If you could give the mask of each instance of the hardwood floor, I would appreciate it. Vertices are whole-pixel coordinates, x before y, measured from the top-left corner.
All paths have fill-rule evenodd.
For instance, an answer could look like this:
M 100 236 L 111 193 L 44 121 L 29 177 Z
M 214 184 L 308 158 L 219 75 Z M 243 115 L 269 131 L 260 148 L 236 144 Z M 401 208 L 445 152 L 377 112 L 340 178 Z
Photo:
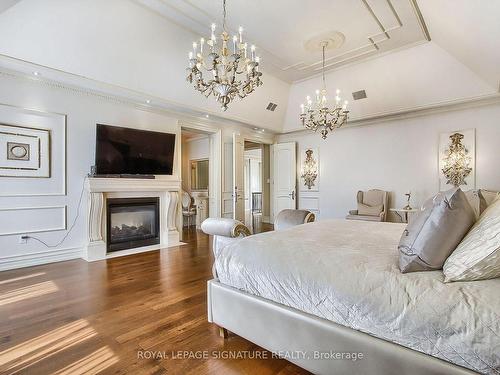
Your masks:
M 0 272 L 0 373 L 9 374 L 208 374 L 306 374 L 307 372 L 284 360 L 272 358 L 270 353 L 233 334 L 226 340 L 219 337 L 217 327 L 207 322 L 206 281 L 211 278 L 212 257 L 208 237 L 191 229 L 183 239 L 188 245 L 146 253 L 90 263 L 78 260 L 8 271 Z M 239 357 L 231 359 L 220 359 L 237 353 Z M 261 230 L 269 230 L 270 226 L 264 226 Z M 192 356 L 207 356 L 199 359 Z M 242 355 L 252 359 L 242 359 Z

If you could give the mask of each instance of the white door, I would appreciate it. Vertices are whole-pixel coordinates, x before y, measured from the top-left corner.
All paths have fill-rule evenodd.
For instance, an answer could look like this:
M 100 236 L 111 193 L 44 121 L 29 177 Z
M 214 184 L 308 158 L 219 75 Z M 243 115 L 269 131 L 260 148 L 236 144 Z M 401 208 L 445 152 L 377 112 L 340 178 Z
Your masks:
M 244 139 L 239 133 L 233 133 L 233 218 L 242 222 L 245 222 L 245 197 L 244 174 Z
M 281 143 L 273 145 L 273 198 L 274 216 L 275 218 L 282 209 L 296 209 L 296 147 L 295 142 L 289 142 L 287 143 Z
M 227 218 L 233 218 L 233 152 L 233 147 L 232 143 L 224 143 L 223 152 L 223 167 L 222 169 L 223 173 L 222 196 L 221 209 L 222 217 Z

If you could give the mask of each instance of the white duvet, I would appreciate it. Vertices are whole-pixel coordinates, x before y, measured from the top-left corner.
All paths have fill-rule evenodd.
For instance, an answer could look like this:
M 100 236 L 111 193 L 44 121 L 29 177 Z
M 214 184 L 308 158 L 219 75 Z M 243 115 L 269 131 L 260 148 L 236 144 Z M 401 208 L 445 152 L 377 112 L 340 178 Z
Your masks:
M 248 237 L 222 248 L 216 255 L 215 267 L 220 281 L 225 284 L 340 324 L 483 373 L 500 375 L 500 279 L 444 284 L 442 271 L 435 271 L 401 274 L 398 268 L 398 242 L 404 228 L 402 224 L 336 220 L 326 220 L 320 222 L 302 225 L 278 232 L 270 232 Z

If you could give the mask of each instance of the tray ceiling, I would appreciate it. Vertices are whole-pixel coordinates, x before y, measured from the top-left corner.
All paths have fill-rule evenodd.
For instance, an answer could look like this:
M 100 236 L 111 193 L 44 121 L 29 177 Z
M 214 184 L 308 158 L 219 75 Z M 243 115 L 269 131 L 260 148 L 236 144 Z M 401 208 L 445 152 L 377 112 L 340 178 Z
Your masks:
M 328 51 L 326 65 L 329 70 L 360 61 L 406 46 L 430 40 L 425 23 L 415 0 L 324 0 L 304 1 L 276 0 L 272 1 L 260 0 L 247 1 L 243 0 L 227 0 L 228 27 L 233 34 L 240 25 L 244 27 L 245 39 L 256 45 L 261 56 L 263 69 L 284 80 L 291 82 L 311 77 L 319 73 L 321 69 L 321 50 L 312 51 L 307 46 L 307 42 L 319 36 L 338 32 L 346 36 L 343 44 L 338 48 Z M 206 0 L 133 0 L 145 6 L 169 20 L 178 24 L 200 37 L 209 35 L 209 25 L 214 22 L 221 26 L 222 1 Z M 186 45 L 186 54 L 190 47 Z

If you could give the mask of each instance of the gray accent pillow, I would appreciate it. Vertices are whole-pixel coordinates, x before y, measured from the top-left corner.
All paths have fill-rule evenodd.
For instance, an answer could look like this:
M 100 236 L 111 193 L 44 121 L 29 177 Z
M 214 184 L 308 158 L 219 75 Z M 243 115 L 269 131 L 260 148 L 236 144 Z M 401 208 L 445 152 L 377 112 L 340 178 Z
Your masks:
M 402 273 L 441 269 L 448 256 L 453 252 L 475 222 L 475 214 L 461 188 L 454 188 L 445 192 L 441 192 L 424 203 L 423 210 L 407 227 L 403 233 L 398 248 L 400 253 L 399 262 L 400 269 Z

